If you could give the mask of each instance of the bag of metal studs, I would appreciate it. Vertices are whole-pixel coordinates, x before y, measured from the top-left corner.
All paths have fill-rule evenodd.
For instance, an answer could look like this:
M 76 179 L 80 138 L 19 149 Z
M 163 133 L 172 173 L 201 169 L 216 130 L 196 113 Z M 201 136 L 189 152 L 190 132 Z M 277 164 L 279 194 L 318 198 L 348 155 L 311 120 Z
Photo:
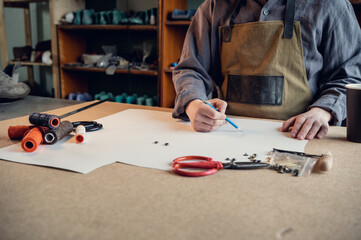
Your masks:
M 307 177 L 312 171 L 320 156 L 307 154 L 300 152 L 289 151 L 278 149 L 273 149 L 273 151 L 268 155 L 270 155 L 268 159 L 270 163 L 270 168 L 275 170 L 281 173 L 289 173 L 295 176 L 302 176 Z

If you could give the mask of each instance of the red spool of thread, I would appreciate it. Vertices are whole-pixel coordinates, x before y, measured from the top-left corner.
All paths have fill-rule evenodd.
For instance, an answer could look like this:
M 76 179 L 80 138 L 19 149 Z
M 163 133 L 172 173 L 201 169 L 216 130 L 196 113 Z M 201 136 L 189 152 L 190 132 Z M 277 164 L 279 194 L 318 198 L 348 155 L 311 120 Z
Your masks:
M 28 126 L 24 125 L 19 125 L 17 126 L 9 126 L 8 131 L 8 135 L 11 140 L 19 140 L 23 138 L 26 131 L 27 131 L 34 127 L 33 125 Z

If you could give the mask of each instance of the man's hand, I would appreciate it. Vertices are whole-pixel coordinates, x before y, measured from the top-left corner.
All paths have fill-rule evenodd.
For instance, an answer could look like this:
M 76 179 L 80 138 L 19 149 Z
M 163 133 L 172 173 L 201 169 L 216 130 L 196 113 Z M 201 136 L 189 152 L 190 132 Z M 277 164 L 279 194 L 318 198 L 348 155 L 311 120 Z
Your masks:
M 292 137 L 297 138 L 301 140 L 306 139 L 310 140 L 314 138 L 314 137 L 318 138 L 322 138 L 327 134 L 329 126 L 328 122 L 332 119 L 332 114 L 322 108 L 314 107 L 309 110 L 309 111 L 299 115 L 293 117 L 284 122 L 282 127 L 282 131 L 287 132 L 292 126 L 291 135 Z
M 216 111 L 202 101 L 197 99 L 189 103 L 186 108 L 186 112 L 191 122 L 192 126 L 195 131 L 205 132 L 209 132 L 214 130 L 219 127 L 225 124 L 225 119 L 226 117 L 225 112 L 227 105 L 225 101 L 218 99 L 214 99 L 207 101 L 211 104 L 220 112 Z

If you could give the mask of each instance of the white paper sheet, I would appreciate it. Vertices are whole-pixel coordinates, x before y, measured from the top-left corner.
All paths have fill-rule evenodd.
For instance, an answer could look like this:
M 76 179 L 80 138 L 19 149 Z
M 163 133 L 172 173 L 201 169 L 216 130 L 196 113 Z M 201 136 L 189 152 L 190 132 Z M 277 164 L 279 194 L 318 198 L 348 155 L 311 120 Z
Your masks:
M 258 159 L 265 160 L 267 153 L 277 148 L 303 152 L 307 141 L 290 138 L 290 133 L 284 133 L 280 131 L 282 123 L 269 121 L 231 118 L 243 131 L 242 135 L 229 124 L 225 125 L 213 132 L 203 133 L 193 131 L 189 123 L 172 118 L 171 113 L 158 111 L 129 109 L 98 120 L 104 127 L 101 131 L 87 133 L 87 143 L 79 144 L 75 143 L 74 137 L 69 137 L 54 145 L 42 145 L 33 153 L 25 153 L 19 144 L 0 149 L 0 159 L 30 164 L 41 165 L 70 170 L 82 173 L 87 173 L 99 167 L 116 161 L 138 166 L 167 170 L 171 169 L 173 159 L 181 156 L 192 155 L 201 155 L 211 157 L 219 161 L 223 161 L 227 158 L 235 158 L 239 161 L 249 161 L 244 153 L 252 154 L 257 153 Z

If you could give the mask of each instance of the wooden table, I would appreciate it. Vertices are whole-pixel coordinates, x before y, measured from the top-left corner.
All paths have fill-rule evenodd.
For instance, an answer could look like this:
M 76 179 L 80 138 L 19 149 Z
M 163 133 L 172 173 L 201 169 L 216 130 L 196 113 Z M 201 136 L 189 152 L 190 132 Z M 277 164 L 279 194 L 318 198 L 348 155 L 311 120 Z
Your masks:
M 86 175 L 57 169 L 0 161 L 0 239 L 138 239 L 337 239 L 361 239 L 361 144 L 346 141 L 346 129 L 342 127 L 331 127 L 325 139 L 308 141 L 306 152 L 317 154 L 330 150 L 334 156 L 334 165 L 332 170 L 325 174 L 314 173 L 307 178 L 295 177 L 266 169 L 253 171 L 222 171 L 212 176 L 197 178 L 180 177 L 170 172 L 115 163 L 99 168 Z M 69 117 L 69 120 L 88 119 L 97 119 L 130 108 L 138 108 L 140 106 L 106 102 Z M 7 126 L 27 123 L 26 116 L 0 122 L 0 148 L 13 143 L 7 139 Z M 60 115 L 88 104 L 81 104 L 51 111 L 51 113 Z M 155 108 L 159 110 L 170 111 L 170 109 Z

